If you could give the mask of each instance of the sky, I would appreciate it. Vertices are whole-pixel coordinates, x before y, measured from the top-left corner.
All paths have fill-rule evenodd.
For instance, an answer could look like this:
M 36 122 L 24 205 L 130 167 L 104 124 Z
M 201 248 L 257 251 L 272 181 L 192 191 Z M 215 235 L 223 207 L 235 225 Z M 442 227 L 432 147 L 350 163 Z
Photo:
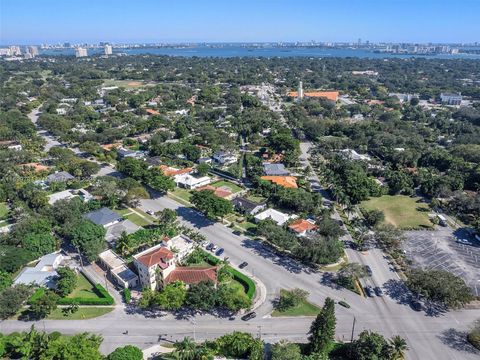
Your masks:
M 116 43 L 187 42 L 213 42 L 328 41 L 335 42 L 365 40 L 373 42 L 480 42 L 480 0 L 231 0 L 30 0 L 0 0 L 0 44 L 5 44 L 78 43 L 97 43 L 101 41 Z

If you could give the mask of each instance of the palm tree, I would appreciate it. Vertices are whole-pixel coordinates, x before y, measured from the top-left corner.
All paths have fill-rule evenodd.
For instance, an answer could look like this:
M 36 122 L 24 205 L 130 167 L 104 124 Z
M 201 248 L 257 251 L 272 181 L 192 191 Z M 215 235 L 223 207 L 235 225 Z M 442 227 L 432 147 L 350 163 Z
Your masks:
M 183 360 L 195 360 L 197 357 L 197 345 L 190 337 L 186 337 L 181 341 L 174 343 L 175 351 L 170 354 L 173 357 L 169 357 L 170 359 Z
M 389 341 L 391 348 L 391 359 L 394 360 L 400 360 L 404 359 L 405 352 L 409 349 L 407 345 L 406 340 L 401 337 L 398 335 L 392 337 Z

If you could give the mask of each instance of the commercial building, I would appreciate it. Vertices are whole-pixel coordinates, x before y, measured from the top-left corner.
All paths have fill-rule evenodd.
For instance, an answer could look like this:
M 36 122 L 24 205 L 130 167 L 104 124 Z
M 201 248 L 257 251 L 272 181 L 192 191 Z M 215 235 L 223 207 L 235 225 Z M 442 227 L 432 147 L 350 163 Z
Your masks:
M 442 104 L 449 105 L 461 105 L 463 98 L 461 94 L 462 93 L 441 93 L 440 97 Z
M 112 53 L 112 46 L 107 44 L 104 47 L 104 51 L 105 55 L 111 55 Z
M 77 58 L 82 57 L 87 57 L 88 55 L 87 50 L 86 48 L 78 47 L 75 50 L 75 55 Z
M 27 48 L 27 52 L 32 58 L 38 56 L 39 54 L 38 47 L 36 46 L 28 46 Z

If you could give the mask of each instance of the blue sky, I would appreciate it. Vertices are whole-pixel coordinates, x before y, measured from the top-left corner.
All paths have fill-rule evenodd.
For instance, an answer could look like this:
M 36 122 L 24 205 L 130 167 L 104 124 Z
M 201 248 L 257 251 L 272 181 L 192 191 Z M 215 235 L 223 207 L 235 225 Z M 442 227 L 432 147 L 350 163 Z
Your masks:
M 274 0 L 68 0 L 0 0 L 0 44 L 30 44 L 64 42 L 87 42 L 92 43 L 101 41 L 122 42 L 175 42 L 190 41 L 194 42 L 241 41 L 355 41 L 359 38 L 372 41 L 465 42 L 480 41 L 480 0 Z

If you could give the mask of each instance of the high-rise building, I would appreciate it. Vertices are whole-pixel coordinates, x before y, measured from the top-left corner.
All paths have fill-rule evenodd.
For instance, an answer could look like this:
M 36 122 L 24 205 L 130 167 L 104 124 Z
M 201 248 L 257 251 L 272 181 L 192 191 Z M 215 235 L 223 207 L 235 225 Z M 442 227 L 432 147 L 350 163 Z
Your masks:
M 303 87 L 303 83 L 301 80 L 299 83 L 297 94 L 297 101 L 301 101 L 302 100 L 304 96 Z
M 111 55 L 112 53 L 112 46 L 108 44 L 107 43 L 104 47 L 104 51 L 105 55 Z
M 66 48 L 70 48 L 71 47 L 71 43 L 70 42 L 66 42 L 62 45 Z
M 19 46 L 11 46 L 9 47 L 10 51 L 10 55 L 13 56 L 21 55 L 21 50 Z
M 86 57 L 88 56 L 87 49 L 82 47 L 77 47 L 75 50 L 75 55 L 77 58 L 82 57 Z
M 27 49 L 27 53 L 31 55 L 31 57 L 35 57 L 38 56 L 39 52 L 38 51 L 38 47 L 36 46 L 28 46 Z

